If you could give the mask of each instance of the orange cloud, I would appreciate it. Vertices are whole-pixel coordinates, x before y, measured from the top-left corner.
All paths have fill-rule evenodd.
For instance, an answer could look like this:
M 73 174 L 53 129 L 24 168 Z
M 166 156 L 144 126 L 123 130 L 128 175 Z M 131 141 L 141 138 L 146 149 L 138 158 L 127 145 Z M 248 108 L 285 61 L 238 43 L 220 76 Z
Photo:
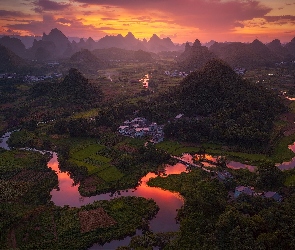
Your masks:
M 12 4 L 23 0 L 1 0 L 2 8 L 0 12 L 0 30 L 8 30 L 19 33 L 40 35 L 44 32 L 48 33 L 53 28 L 58 28 L 68 36 L 92 37 L 97 40 L 106 34 L 110 35 L 127 34 L 130 30 L 138 39 L 149 38 L 155 33 L 165 38 L 173 33 L 173 42 L 180 42 L 193 41 L 197 38 L 203 42 L 213 39 L 217 41 L 253 41 L 259 33 L 267 41 L 276 38 L 284 38 L 288 42 L 294 37 L 294 20 L 295 4 L 287 5 L 278 0 L 269 1 L 263 0 L 168 0 L 132 0 L 29 0 L 20 5 Z

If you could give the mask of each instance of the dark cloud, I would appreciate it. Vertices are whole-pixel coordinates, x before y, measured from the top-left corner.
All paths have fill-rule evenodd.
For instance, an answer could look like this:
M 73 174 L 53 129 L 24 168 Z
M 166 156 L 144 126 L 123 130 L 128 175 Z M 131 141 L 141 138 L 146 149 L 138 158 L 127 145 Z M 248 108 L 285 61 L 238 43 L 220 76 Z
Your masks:
M 14 11 L 0 10 L 0 18 L 3 17 L 22 17 L 27 16 L 23 13 L 18 11 Z
M 34 2 L 33 1 L 34 7 L 35 5 L 34 11 L 38 13 L 41 13 L 45 11 L 62 11 L 69 8 L 72 5 L 68 3 L 59 3 L 54 1 L 48 0 L 38 0 Z
M 264 19 L 268 22 L 276 22 L 289 21 L 294 22 L 295 20 L 295 16 L 291 15 L 284 15 L 280 16 L 265 16 Z
M 21 23 L 15 24 L 9 24 L 2 28 L 4 28 L 19 31 L 24 31 L 31 34 L 37 35 L 41 35 L 45 32 L 46 33 L 50 33 L 51 29 L 56 28 L 62 31 L 65 35 L 70 36 L 76 36 L 78 33 L 80 37 L 87 37 L 91 34 L 95 34 L 97 37 L 101 37 L 107 34 L 103 30 L 112 30 L 112 27 L 102 27 L 98 28 L 93 25 L 84 25 L 80 19 L 69 20 L 62 18 L 55 19 L 53 15 L 45 14 L 47 15 L 43 15 L 43 20 L 39 21 L 25 20 Z M 64 22 L 68 22 L 69 25 L 64 25 Z
M 94 14 L 94 12 L 90 11 L 83 11 L 83 13 L 82 11 L 83 15 L 88 16 Z
M 59 18 L 55 21 L 57 22 L 65 24 L 70 24 L 73 22 L 71 20 L 64 18 Z

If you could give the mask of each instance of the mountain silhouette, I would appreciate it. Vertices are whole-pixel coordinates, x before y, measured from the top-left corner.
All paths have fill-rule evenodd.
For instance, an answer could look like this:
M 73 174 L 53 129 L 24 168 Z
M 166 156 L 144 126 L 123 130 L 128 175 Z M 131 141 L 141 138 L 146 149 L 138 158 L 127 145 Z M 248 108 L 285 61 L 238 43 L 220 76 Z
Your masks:
M 197 38 L 191 47 L 188 42 L 187 44 L 186 42 L 185 49 L 185 50 L 177 59 L 179 67 L 183 70 L 188 71 L 193 71 L 202 67 L 210 60 L 216 57 L 212 52 L 210 52 L 206 46 L 202 46 L 199 40 Z
M 0 46 L 0 72 L 3 73 L 14 72 L 16 73 L 21 72 L 27 69 L 28 67 L 27 63 L 20 57 L 7 48 L 1 45 Z
M 228 63 L 233 67 L 238 67 L 253 68 L 263 66 L 272 66 L 280 60 L 268 47 L 259 40 L 255 39 L 252 43 L 248 44 L 239 42 L 225 43 L 215 43 L 208 49 L 220 58 Z
M 23 58 L 25 57 L 26 50 L 25 46 L 20 39 L 16 38 L 12 38 L 8 36 L 3 36 L 5 37 L 0 38 L 0 45 L 2 45 L 6 47 L 17 55 Z

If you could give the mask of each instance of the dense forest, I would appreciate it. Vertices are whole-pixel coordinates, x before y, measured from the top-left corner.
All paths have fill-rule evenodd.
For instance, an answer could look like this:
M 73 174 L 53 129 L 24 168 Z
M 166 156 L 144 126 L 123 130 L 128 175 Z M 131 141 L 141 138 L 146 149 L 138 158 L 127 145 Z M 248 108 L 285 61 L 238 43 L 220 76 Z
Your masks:
M 194 142 L 211 141 L 219 142 L 238 146 L 244 148 L 251 148 L 257 150 L 266 148 L 271 139 L 271 133 L 276 116 L 286 110 L 285 106 L 277 95 L 260 86 L 252 84 L 244 80 L 231 69 L 231 67 L 222 61 L 216 59 L 209 62 L 201 69 L 192 73 L 182 81 L 179 86 L 162 95 L 150 103 L 146 103 L 141 111 L 142 115 L 154 120 L 164 121 L 170 120 L 165 127 L 165 135 L 169 138 L 173 138 L 177 140 Z M 179 114 L 183 114 L 182 119 L 172 119 Z

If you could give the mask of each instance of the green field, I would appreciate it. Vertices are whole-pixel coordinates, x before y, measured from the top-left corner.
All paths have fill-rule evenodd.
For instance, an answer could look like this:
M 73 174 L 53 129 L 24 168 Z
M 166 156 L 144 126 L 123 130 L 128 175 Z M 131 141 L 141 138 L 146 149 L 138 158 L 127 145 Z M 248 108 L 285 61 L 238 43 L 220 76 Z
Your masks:
M 294 157 L 294 153 L 289 149 L 288 150 L 288 145 L 292 144 L 295 139 L 295 135 L 293 135 L 288 137 L 284 137 L 278 142 L 273 154 L 269 156 L 262 154 L 254 154 L 239 152 L 234 152 L 222 147 L 222 145 L 215 144 L 209 143 L 204 143 L 199 145 L 193 146 L 174 141 L 164 141 L 158 144 L 157 143 L 157 148 L 160 148 L 173 155 L 179 156 L 183 153 L 197 153 L 201 150 L 205 150 L 205 154 L 210 154 L 214 156 L 226 156 L 228 160 L 233 160 L 237 161 L 250 163 L 254 164 L 263 161 L 267 160 L 271 160 L 277 163 L 290 160 Z
M 105 147 L 102 145 L 96 144 L 92 144 L 81 148 L 73 148 L 70 153 L 70 161 L 74 163 L 79 166 L 83 166 L 87 168 L 89 175 L 95 175 L 103 179 L 104 181 L 109 182 L 115 181 L 121 179 L 124 175 L 115 167 L 111 165 L 111 159 L 99 154 L 99 152 Z

